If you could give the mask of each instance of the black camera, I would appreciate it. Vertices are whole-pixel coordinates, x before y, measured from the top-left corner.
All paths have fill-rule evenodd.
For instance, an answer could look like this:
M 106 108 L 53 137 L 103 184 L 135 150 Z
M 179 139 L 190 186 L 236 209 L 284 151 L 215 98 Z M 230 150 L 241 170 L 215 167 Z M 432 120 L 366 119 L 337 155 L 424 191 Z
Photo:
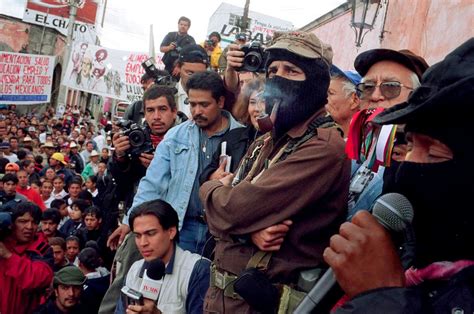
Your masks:
M 244 57 L 243 64 L 240 68 L 236 69 L 237 71 L 258 72 L 262 73 L 266 70 L 264 69 L 265 65 L 265 59 L 266 55 L 264 51 L 264 47 L 263 47 L 261 42 L 254 41 L 242 46 L 240 50 L 244 52 Z
M 153 58 L 150 58 L 146 60 L 141 64 L 147 74 L 154 79 L 154 83 L 158 85 L 165 86 L 173 87 L 177 84 L 174 82 L 172 77 L 167 71 L 158 69 L 156 67 Z
M 121 133 L 129 138 L 130 148 L 127 152 L 132 158 L 138 157 L 143 153 L 148 153 L 153 152 L 154 149 L 149 132 L 136 123 L 133 123 L 133 121 L 127 120 L 121 120 L 116 124 L 122 129 Z

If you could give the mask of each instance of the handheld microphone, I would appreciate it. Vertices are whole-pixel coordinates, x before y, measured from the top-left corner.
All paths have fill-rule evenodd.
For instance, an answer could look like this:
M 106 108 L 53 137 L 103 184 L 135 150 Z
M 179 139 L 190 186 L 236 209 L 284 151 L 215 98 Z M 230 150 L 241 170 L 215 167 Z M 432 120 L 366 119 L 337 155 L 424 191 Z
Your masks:
M 412 205 L 406 197 L 397 193 L 389 193 L 381 196 L 376 200 L 373 206 L 372 213 L 379 223 L 385 227 L 388 231 L 397 232 L 402 232 L 410 226 L 414 215 Z M 322 300 L 336 283 L 336 279 L 331 268 L 329 268 L 305 297 L 294 311 L 294 313 L 310 313 Z
M 150 299 L 154 301 L 158 300 L 159 295 L 161 290 L 162 280 L 160 280 L 164 277 L 165 271 L 165 266 L 163 262 L 159 259 L 155 259 L 143 265 L 147 268 L 144 271 L 142 282 L 140 286 L 139 292 L 141 293 L 144 298 Z

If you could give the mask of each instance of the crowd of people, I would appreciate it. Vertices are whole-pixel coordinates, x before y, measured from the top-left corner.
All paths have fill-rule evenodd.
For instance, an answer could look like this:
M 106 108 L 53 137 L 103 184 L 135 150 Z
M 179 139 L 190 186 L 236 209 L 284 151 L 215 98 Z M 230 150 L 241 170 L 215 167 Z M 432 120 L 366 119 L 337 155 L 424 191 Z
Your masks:
M 469 123 L 474 82 L 474 39 L 470 39 L 430 67 L 423 58 L 408 50 L 372 49 L 359 54 L 354 62 L 355 71 L 346 71 L 331 63 L 336 50 L 311 33 L 299 32 L 276 33 L 265 49 L 264 73 L 243 71 L 245 35 L 241 34 L 222 52 L 219 33 L 214 32 L 199 46 L 188 33 L 191 19 L 180 17 L 177 32 L 169 32 L 161 44 L 166 69 L 159 74 L 175 76 L 177 82 L 162 84 L 159 78 L 144 74 L 142 78 L 143 98 L 128 107 L 124 121 L 112 120 L 109 114 L 95 120 L 86 109 L 68 106 L 61 117 L 49 106 L 43 113 L 22 114 L 13 106 L 0 107 L 0 169 L 2 186 L 0 197 L 0 313 L 293 313 L 307 298 L 324 272 L 333 272 L 337 283 L 310 309 L 316 313 L 470 313 L 474 311 L 474 252 L 472 248 L 474 215 L 467 205 L 474 190 L 473 141 Z M 407 199 L 414 211 L 413 222 L 403 220 L 403 234 L 392 234 L 370 211 L 381 195 L 396 193 Z M 384 204 L 397 214 L 400 204 Z

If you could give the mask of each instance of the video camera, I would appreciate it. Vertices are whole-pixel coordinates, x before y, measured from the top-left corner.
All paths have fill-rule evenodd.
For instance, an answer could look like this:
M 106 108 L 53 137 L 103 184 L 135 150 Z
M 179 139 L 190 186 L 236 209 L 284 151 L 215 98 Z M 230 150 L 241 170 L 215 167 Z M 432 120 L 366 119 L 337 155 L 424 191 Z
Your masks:
M 141 64 L 147 74 L 154 79 L 154 83 L 158 85 L 165 86 L 174 87 L 176 83 L 173 80 L 172 76 L 167 72 L 166 71 L 157 69 L 155 65 L 154 60 L 153 58 L 150 58 L 146 60 Z
M 139 125 L 130 120 L 118 120 L 117 124 L 121 129 L 121 133 L 129 138 L 130 147 L 127 153 L 132 158 L 139 157 L 143 153 L 148 153 L 153 152 L 154 149 L 149 132 Z
M 258 72 L 263 73 L 265 70 L 265 61 L 266 55 L 264 51 L 264 47 L 263 47 L 261 42 L 257 41 L 254 41 L 242 46 L 240 50 L 244 52 L 244 56 L 243 65 L 239 68 L 235 70 L 239 71 L 254 72 Z

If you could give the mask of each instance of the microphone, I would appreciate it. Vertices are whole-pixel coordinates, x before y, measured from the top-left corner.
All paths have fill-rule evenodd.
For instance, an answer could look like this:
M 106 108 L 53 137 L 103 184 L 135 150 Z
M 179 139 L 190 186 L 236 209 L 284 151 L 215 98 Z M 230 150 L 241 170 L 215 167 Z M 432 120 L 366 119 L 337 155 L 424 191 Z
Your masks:
M 141 293 L 144 298 L 150 299 L 157 302 L 159 296 L 162 283 L 162 279 L 165 273 L 165 266 L 161 259 L 156 259 L 151 261 L 144 264 L 143 267 L 146 267 L 144 271 L 142 282 L 140 286 L 139 292 Z
M 372 208 L 372 213 L 379 223 L 385 227 L 388 231 L 395 232 L 401 232 L 406 230 L 411 224 L 414 215 L 412 205 L 406 197 L 397 193 L 389 193 L 381 196 L 376 200 Z M 336 283 L 336 279 L 333 270 L 329 268 L 300 303 L 293 313 L 309 313 L 318 305 Z

